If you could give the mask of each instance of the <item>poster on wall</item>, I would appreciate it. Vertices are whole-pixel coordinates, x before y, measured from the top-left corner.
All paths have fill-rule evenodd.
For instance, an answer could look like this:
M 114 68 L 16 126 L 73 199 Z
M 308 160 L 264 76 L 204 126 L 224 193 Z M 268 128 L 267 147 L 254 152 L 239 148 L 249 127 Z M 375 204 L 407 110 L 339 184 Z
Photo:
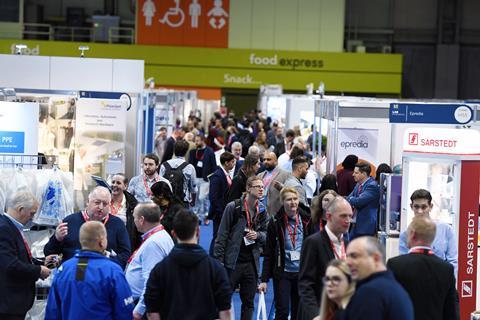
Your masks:
M 365 129 L 343 128 L 338 128 L 338 134 L 337 157 L 337 162 L 340 163 L 344 160 L 346 156 L 352 154 L 357 155 L 359 159 L 365 160 L 376 166 L 378 165 L 377 149 L 378 149 L 378 129 Z
M 74 175 L 75 202 L 77 207 L 83 207 L 89 190 L 95 186 L 91 176 L 93 175 L 102 177 L 107 179 L 116 173 L 123 173 L 125 169 L 125 146 L 126 124 L 126 102 L 120 100 L 98 99 L 78 99 L 76 110 L 76 137 L 74 163 L 75 170 Z
M 39 107 L 38 103 L 0 102 L 0 165 L 3 166 L 9 163 L 25 163 L 24 159 L 17 159 L 22 155 L 37 155 L 38 149 L 38 127 Z M 18 155 L 19 157 L 7 156 L 5 155 Z M 36 162 L 37 158 L 32 158 L 31 161 Z

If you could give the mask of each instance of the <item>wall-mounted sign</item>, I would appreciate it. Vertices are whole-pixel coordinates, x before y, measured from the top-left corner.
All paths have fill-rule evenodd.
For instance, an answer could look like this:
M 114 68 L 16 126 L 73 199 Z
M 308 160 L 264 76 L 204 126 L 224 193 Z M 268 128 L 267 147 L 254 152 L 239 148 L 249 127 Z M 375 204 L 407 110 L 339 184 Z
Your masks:
M 0 154 L 12 154 L 37 155 L 38 149 L 38 129 L 39 107 L 38 103 L 0 102 Z
M 405 131 L 404 137 L 403 150 L 405 152 L 413 152 L 439 154 L 466 155 L 480 155 L 480 134 L 477 130 L 463 129 L 433 128 L 410 128 Z
M 217 47 L 228 47 L 229 11 L 229 0 L 137 0 L 137 44 L 144 44 L 169 45 L 186 46 Z
M 408 104 L 400 103 L 392 103 L 390 106 L 390 123 L 403 123 L 446 124 L 466 124 L 472 121 L 474 113 L 471 107 L 464 104 L 416 104 L 412 103 Z
M 337 161 L 343 161 L 347 155 L 354 154 L 358 156 L 359 158 L 367 161 L 375 165 L 378 163 L 377 153 L 378 139 L 378 129 L 367 129 L 345 128 L 338 128 Z

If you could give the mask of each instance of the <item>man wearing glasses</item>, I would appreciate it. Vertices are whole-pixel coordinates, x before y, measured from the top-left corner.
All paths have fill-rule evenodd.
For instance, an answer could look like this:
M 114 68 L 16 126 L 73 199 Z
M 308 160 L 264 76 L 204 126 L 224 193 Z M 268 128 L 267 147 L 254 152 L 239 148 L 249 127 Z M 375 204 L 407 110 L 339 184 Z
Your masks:
M 435 221 L 436 227 L 436 234 L 431 247 L 435 255 L 441 259 L 450 263 L 454 268 L 455 275 L 457 274 L 458 256 L 458 247 L 455 234 L 452 227 L 448 224 L 440 221 Z M 415 217 L 426 217 L 430 219 L 430 213 L 433 207 L 431 193 L 424 189 L 418 189 L 412 193 L 410 198 L 411 202 L 410 206 L 414 213 Z M 399 254 L 407 254 L 409 250 L 407 246 L 407 232 L 405 231 L 401 233 L 399 241 Z
M 259 271 L 259 265 L 260 249 L 264 246 L 266 239 L 266 232 L 268 220 L 268 216 L 262 203 L 260 200 L 263 196 L 264 188 L 262 179 L 256 176 L 252 176 L 247 180 L 246 189 L 246 193 L 239 199 L 232 201 L 227 205 L 223 214 L 214 247 L 214 257 L 218 259 L 225 267 L 229 276 L 231 286 L 233 290 L 240 284 L 240 297 L 242 302 L 241 313 L 241 320 L 251 319 L 254 308 L 254 299 L 257 288 L 257 282 Z
M 111 195 L 108 189 L 104 187 L 98 186 L 89 193 L 87 207 L 85 210 L 67 216 L 57 227 L 54 233 L 44 248 L 44 254 L 47 256 L 51 254 L 63 254 L 63 262 L 73 257 L 76 250 L 80 249 L 79 234 L 80 227 L 87 221 L 99 221 L 103 223 L 107 231 L 108 245 L 104 254 L 109 256 L 114 261 L 118 263 L 123 269 L 130 255 L 130 243 L 128 234 L 125 225 L 120 218 L 110 214 Z

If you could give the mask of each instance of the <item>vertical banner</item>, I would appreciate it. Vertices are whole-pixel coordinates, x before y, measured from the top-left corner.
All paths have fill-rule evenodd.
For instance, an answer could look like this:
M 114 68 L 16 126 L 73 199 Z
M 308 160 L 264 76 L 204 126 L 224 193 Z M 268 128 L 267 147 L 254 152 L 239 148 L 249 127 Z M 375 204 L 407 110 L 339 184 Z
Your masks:
M 27 155 L 37 155 L 38 150 L 39 104 L 35 103 L 0 102 L 0 154 Z M 10 160 L 0 157 L 0 162 L 7 162 Z M 36 158 L 32 160 L 37 162 Z
M 458 272 L 457 287 L 460 304 L 460 319 L 470 319 L 470 313 L 476 310 L 477 266 L 477 255 L 478 224 L 480 169 L 480 161 L 462 161 L 461 172 L 460 201 L 460 207 L 458 227 Z
M 337 162 L 340 163 L 344 160 L 347 155 L 354 154 L 360 159 L 365 160 L 376 166 L 378 165 L 377 149 L 378 149 L 378 129 L 364 129 L 342 128 L 338 128 L 338 134 L 337 157 Z
M 126 121 L 126 103 L 121 100 L 97 99 L 84 98 L 78 100 L 76 111 L 76 136 L 74 166 L 74 184 L 76 207 L 83 207 L 88 190 L 95 186 L 91 176 L 94 175 L 106 178 L 116 173 L 123 173 L 125 169 L 125 143 Z
M 229 8 L 229 0 L 137 0 L 137 44 L 151 44 L 160 45 L 183 46 L 213 47 L 228 48 Z

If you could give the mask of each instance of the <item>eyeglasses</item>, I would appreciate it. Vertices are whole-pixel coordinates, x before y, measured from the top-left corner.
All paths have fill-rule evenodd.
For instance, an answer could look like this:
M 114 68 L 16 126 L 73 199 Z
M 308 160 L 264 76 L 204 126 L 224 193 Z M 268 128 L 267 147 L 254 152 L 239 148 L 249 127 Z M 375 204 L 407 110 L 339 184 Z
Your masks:
M 429 205 L 423 204 L 425 205 L 421 205 L 415 204 L 411 206 L 413 207 L 413 208 L 418 210 L 419 209 L 425 210 L 429 208 Z
M 329 281 L 330 283 L 331 281 L 332 285 L 336 286 L 340 284 L 341 281 L 342 283 L 342 278 L 338 276 L 331 276 L 333 277 L 324 276 L 322 279 L 323 284 L 326 285 L 327 285 Z

